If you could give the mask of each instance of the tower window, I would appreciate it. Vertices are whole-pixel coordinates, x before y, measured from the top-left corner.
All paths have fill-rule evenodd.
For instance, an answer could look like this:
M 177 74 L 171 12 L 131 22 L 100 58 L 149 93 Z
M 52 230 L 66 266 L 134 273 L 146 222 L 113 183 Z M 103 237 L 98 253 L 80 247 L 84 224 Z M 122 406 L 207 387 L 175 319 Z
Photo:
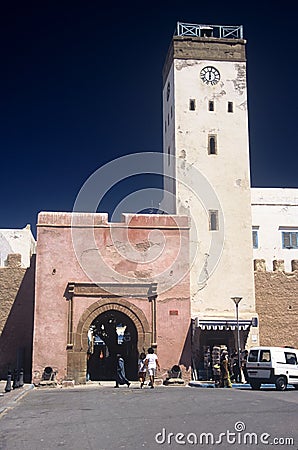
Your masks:
M 194 99 L 190 99 L 189 102 L 189 110 L 194 111 L 196 106 L 195 104 L 195 100 Z
M 167 131 L 167 124 L 165 120 L 165 131 Z
M 209 135 L 208 138 L 208 154 L 217 154 L 217 142 L 216 135 Z
M 168 81 L 167 87 L 167 91 L 166 96 L 167 102 L 169 100 L 171 87 L 170 88 L 170 83 Z
M 219 229 L 218 218 L 218 211 L 216 210 L 209 210 L 209 230 L 212 231 L 216 231 Z
M 233 102 L 228 102 L 228 111 L 229 113 L 233 113 Z
M 173 109 L 171 105 L 171 111 L 170 109 L 171 113 L 171 119 L 173 116 Z
M 209 101 L 209 108 L 208 106 L 209 110 L 210 111 L 214 111 L 214 101 Z
M 168 123 L 168 126 L 170 122 L 169 117 L 169 113 L 167 117 L 168 121 L 167 119 Z
M 170 164 L 171 154 L 170 147 L 169 145 L 167 153 L 168 155 L 168 167 Z

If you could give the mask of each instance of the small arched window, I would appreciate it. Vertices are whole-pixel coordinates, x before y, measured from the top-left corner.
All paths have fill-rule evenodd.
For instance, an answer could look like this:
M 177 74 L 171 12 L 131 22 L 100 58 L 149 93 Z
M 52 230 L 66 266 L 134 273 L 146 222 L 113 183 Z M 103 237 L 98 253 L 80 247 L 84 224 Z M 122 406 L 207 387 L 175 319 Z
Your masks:
M 217 154 L 217 142 L 216 135 L 209 135 L 208 138 L 208 154 Z

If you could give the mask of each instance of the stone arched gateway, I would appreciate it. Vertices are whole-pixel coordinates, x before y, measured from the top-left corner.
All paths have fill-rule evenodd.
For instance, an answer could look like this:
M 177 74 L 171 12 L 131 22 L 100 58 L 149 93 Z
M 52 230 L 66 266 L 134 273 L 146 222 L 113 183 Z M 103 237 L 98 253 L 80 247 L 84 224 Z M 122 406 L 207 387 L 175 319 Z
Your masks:
M 69 340 L 70 344 L 67 349 L 67 378 L 74 379 L 76 384 L 86 384 L 86 355 L 88 348 L 88 331 L 95 318 L 105 312 L 112 310 L 121 312 L 131 319 L 136 328 L 138 336 L 138 349 L 141 351 L 151 345 L 152 341 L 152 329 L 143 311 L 127 299 L 123 297 L 127 297 L 131 296 L 131 286 L 122 286 L 123 298 L 111 296 L 111 293 L 107 294 L 107 298 L 103 298 L 104 294 L 101 288 L 97 293 L 93 288 L 92 296 L 95 297 L 100 294 L 100 298 L 86 308 L 75 327 L 73 325 L 72 315 L 73 305 L 73 298 L 76 294 L 81 296 L 83 292 L 79 290 L 82 285 L 75 284 L 68 291 L 72 294 L 69 298 L 70 303 L 69 312 Z M 143 289 L 138 289 L 139 296 L 136 291 L 132 297 L 146 297 L 151 301 L 155 302 L 155 298 L 151 284 L 148 291 L 148 284 L 142 286 Z

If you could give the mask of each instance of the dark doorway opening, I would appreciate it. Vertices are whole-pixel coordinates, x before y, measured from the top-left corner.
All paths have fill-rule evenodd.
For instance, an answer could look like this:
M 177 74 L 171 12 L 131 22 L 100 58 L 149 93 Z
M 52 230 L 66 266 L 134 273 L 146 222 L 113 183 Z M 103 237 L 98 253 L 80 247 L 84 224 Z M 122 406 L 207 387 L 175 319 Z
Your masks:
M 200 357 L 198 367 L 199 379 L 212 379 L 213 375 L 211 355 L 214 345 L 222 348 L 226 347 L 230 353 L 230 351 L 235 349 L 235 341 L 234 334 L 232 330 L 224 330 L 220 331 L 216 330 L 202 330 L 200 334 Z
M 204 329 L 204 330 L 196 328 L 193 338 L 193 355 L 194 361 L 193 363 L 198 379 L 202 380 L 211 379 L 213 378 L 212 362 L 212 351 L 214 346 L 227 349 L 229 356 L 237 350 L 237 330 L 233 329 L 213 330 L 215 329 L 208 330 Z M 240 347 L 243 351 L 245 347 L 249 332 L 249 328 L 245 330 L 240 330 Z
M 136 327 L 131 319 L 125 314 L 116 310 L 110 310 L 99 315 L 92 323 L 89 330 L 88 335 L 87 370 L 87 380 L 95 381 L 106 380 L 115 380 L 116 356 L 119 353 L 123 357 L 125 364 L 126 375 L 129 380 L 137 380 L 138 339 Z

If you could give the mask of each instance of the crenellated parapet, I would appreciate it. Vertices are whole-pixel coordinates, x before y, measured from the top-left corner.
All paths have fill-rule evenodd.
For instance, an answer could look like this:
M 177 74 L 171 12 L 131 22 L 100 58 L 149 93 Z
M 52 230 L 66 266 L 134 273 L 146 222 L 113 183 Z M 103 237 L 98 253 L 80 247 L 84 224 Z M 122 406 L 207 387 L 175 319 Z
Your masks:
M 284 260 L 281 259 L 272 261 L 272 269 L 268 268 L 266 264 L 266 260 L 264 259 L 255 259 L 254 262 L 254 271 L 257 272 L 281 272 L 285 273 L 285 264 Z M 298 271 L 298 260 L 296 259 L 291 261 L 291 272 L 287 272 L 287 273 L 291 273 L 297 271 Z

